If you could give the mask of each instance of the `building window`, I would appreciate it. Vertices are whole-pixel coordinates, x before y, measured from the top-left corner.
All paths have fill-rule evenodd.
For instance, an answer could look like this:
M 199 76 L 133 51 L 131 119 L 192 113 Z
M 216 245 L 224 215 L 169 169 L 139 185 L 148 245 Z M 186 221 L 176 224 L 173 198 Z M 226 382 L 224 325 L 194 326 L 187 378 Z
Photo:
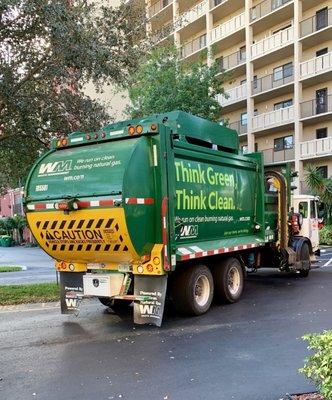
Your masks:
M 291 99 L 290 99 L 280 102 L 274 104 L 274 110 L 276 110 L 289 107 L 293 105 L 293 100 Z
M 324 113 L 327 112 L 327 88 L 323 88 L 323 89 L 316 90 L 316 114 Z
M 316 129 L 316 139 L 322 139 L 327 137 L 327 128 L 325 127 L 326 128 L 322 128 Z
M 328 48 L 323 48 L 323 49 L 316 51 L 316 57 L 318 57 L 328 53 Z
M 285 150 L 294 148 L 293 147 L 293 135 L 290 135 L 288 136 L 274 139 L 274 150 L 275 152 Z
M 246 84 L 247 80 L 245 79 L 240 81 L 240 85 L 242 85 Z
M 247 118 L 247 113 L 245 112 L 246 113 L 241 113 L 241 117 L 240 122 L 242 126 L 247 125 L 248 117 Z
M 325 180 L 326 179 L 328 178 L 328 167 L 326 166 L 321 166 L 317 168 L 317 170 Z
M 242 61 L 246 60 L 246 46 L 241 46 L 243 47 L 240 47 L 239 51 L 239 55 L 240 61 Z
M 328 25 L 328 8 L 326 7 L 322 9 L 317 11 L 316 14 L 316 30 L 320 30 L 324 28 Z
M 247 154 L 248 152 L 248 146 L 247 145 L 243 145 L 242 144 L 241 149 L 242 154 Z
M 253 78 L 253 89 L 257 89 L 258 83 L 258 79 L 256 74 Z
M 291 77 L 293 74 L 293 63 L 291 62 L 286 64 L 285 64 L 276 68 L 274 68 L 273 73 L 273 80 L 276 81 L 289 77 Z

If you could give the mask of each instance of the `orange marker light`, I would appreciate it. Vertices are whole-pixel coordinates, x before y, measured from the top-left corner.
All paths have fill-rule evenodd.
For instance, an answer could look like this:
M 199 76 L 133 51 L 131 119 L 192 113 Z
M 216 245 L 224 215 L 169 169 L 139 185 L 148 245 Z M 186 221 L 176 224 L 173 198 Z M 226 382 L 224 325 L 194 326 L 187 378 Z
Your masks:
M 150 128 L 152 132 L 153 131 L 156 131 L 157 129 L 157 125 L 155 124 L 151 124 Z
M 68 143 L 67 139 L 65 138 L 64 137 L 61 141 L 61 146 L 66 146 Z
M 143 131 L 143 126 L 139 125 L 138 126 L 137 124 L 136 129 L 137 134 L 141 134 Z
M 134 126 L 130 126 L 128 129 L 128 132 L 130 135 L 134 135 L 135 133 L 135 127 Z
M 153 266 L 150 264 L 148 264 L 146 268 L 147 268 L 148 272 L 151 273 L 153 272 Z

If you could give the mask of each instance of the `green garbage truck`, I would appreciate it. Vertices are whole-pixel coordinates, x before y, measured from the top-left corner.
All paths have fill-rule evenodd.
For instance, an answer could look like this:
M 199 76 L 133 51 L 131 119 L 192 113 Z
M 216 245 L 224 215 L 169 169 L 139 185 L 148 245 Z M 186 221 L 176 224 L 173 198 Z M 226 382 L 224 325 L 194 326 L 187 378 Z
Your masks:
M 108 125 L 98 132 L 75 132 L 61 139 L 54 139 L 51 150 L 42 156 L 33 167 L 27 179 L 24 202 L 29 227 L 40 246 L 55 259 L 55 266 L 60 275 L 61 309 L 63 313 L 76 313 L 85 297 L 96 297 L 106 306 L 118 310 L 133 303 L 135 323 L 161 325 L 166 296 L 181 313 L 199 316 L 208 310 L 214 297 L 221 302 L 234 303 L 240 299 L 246 273 L 261 268 L 276 268 L 284 272 L 294 271 L 304 277 L 308 276 L 312 256 L 315 250 L 311 238 L 301 233 L 304 216 L 292 204 L 291 174 L 289 168 L 279 172 L 264 169 L 261 153 L 240 154 L 237 131 L 180 111 L 175 111 L 138 120 L 129 120 Z M 302 198 L 297 207 L 307 200 L 316 211 L 315 199 Z M 315 230 L 313 220 L 310 232 Z

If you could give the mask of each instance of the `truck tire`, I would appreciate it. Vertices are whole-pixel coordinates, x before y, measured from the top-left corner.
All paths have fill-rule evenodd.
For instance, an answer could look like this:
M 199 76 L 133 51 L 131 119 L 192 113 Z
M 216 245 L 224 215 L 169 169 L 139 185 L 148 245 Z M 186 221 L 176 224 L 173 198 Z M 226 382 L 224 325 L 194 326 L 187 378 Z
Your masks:
M 214 280 L 215 292 L 215 296 L 218 301 L 225 303 L 233 303 L 237 302 L 240 298 L 242 294 L 244 285 L 244 275 L 242 267 L 238 259 L 236 258 L 229 258 L 219 263 L 221 264 L 215 266 L 212 270 Z
M 112 308 L 115 312 L 119 312 L 124 310 L 133 302 L 129 300 L 124 300 L 112 299 L 105 297 L 98 297 L 99 301 L 105 306 L 109 308 Z
M 310 262 L 310 250 L 309 246 L 307 242 L 303 242 L 301 246 L 299 258 L 300 258 L 300 261 L 309 261 L 309 264 Z M 310 264 L 309 265 L 309 269 L 304 269 L 299 271 L 299 276 L 302 277 L 308 277 L 310 270 Z
M 192 267 L 188 266 L 186 270 L 176 276 L 173 282 L 171 292 L 173 303 L 176 310 L 181 313 L 188 315 L 201 315 L 208 311 L 212 302 L 214 289 L 213 278 L 209 269 L 204 265 L 197 265 Z

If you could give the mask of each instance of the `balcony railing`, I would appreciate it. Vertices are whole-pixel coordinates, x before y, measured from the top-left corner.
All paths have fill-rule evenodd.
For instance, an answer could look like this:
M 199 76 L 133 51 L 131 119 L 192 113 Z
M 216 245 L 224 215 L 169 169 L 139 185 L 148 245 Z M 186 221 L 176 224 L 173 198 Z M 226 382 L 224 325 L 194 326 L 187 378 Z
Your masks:
M 222 107 L 244 100 L 247 96 L 247 83 L 242 84 L 242 85 L 235 87 L 230 90 L 226 92 L 227 98 L 223 95 L 219 95 L 218 94 L 217 99 Z
M 211 38 L 212 42 L 214 42 L 228 36 L 233 33 L 243 28 L 245 24 L 245 12 L 234 17 L 228 21 L 219 25 L 212 30 L 211 34 Z
M 282 162 L 287 161 L 294 160 L 295 156 L 295 153 L 294 148 L 285 149 L 277 151 L 273 148 L 269 149 L 267 149 L 262 151 L 264 159 L 264 164 L 270 164 Z
M 150 7 L 148 11 L 149 18 L 151 18 L 158 13 L 163 9 L 173 2 L 173 0 L 159 0 Z
M 153 43 L 156 44 L 162 40 L 168 37 L 174 30 L 174 25 L 172 22 L 164 26 L 159 30 L 157 31 L 155 35 L 153 35 L 152 40 Z
M 301 63 L 300 66 L 300 75 L 301 79 L 303 79 L 332 70 L 332 52 L 328 53 L 318 57 L 316 57 Z
M 216 61 L 220 67 L 220 72 L 223 72 L 236 67 L 240 65 L 243 65 L 246 61 L 246 53 L 244 52 L 238 51 L 228 55 L 230 56 L 222 57 L 218 58 Z
M 197 38 L 192 41 L 185 44 L 181 47 L 181 58 L 184 58 L 206 47 L 207 42 L 207 38 L 206 34 L 203 35 Z
M 251 45 L 252 58 L 254 58 L 262 56 L 276 50 L 289 44 L 293 42 L 294 38 L 294 29 L 292 26 L 288 28 L 280 31 L 257 42 Z
M 283 108 L 258 115 L 253 117 L 253 130 L 257 131 L 258 130 L 262 130 L 292 122 L 294 119 L 294 105 L 289 107 Z
M 303 158 L 307 158 L 323 156 L 330 155 L 332 154 L 332 137 L 328 137 L 326 138 L 318 139 L 307 141 L 300 143 L 300 157 Z
M 290 83 L 293 82 L 294 78 L 293 72 L 293 68 L 287 71 L 287 75 L 284 74 L 284 75 L 280 77 L 276 74 L 270 74 L 252 81 L 252 91 L 254 95 L 263 92 L 271 90 Z
M 250 20 L 253 21 L 263 17 L 268 14 L 269 14 L 292 0 L 264 0 L 250 10 Z
M 229 128 L 232 129 L 236 130 L 238 133 L 238 135 L 245 135 L 247 132 L 247 124 L 241 124 L 241 121 L 237 121 L 229 124 Z
M 301 118 L 307 118 L 315 116 L 326 113 L 332 112 L 332 95 L 327 96 L 326 94 L 325 98 L 318 98 L 301 103 Z
M 188 25 L 193 22 L 201 16 L 205 14 L 207 10 L 207 8 L 208 0 L 203 0 L 203 1 L 181 15 L 176 23 L 177 30 L 183 27 Z
M 304 20 L 300 23 L 300 31 L 301 37 L 304 37 L 332 25 L 332 8 L 330 8 L 320 13 L 308 18 Z

